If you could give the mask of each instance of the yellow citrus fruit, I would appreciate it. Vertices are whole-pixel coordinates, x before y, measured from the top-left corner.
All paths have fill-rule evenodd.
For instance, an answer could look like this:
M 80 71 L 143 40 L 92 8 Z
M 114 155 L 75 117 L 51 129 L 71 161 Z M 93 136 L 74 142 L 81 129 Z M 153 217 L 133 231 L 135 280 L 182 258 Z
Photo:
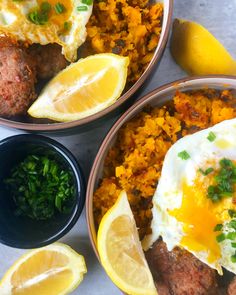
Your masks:
M 15 262 L 11 268 L 5 274 L 0 283 L 0 295 L 62 295 L 67 294 L 74 290 L 81 282 L 85 273 L 87 272 L 86 265 L 83 257 L 77 253 L 67 245 L 60 243 L 55 243 L 42 248 L 32 250 L 28 252 Z
M 129 205 L 126 193 L 123 191 L 114 205 L 103 217 L 99 227 L 97 241 L 98 250 L 102 265 L 113 282 L 124 292 L 131 295 L 156 295 L 157 293 L 152 276 L 147 263 L 142 249 L 133 215 Z
M 236 62 L 233 58 L 219 41 L 207 30 L 204 27 L 197 23 L 180 19 L 176 19 L 173 25 L 173 29 L 171 41 L 171 53 L 175 60 L 188 74 L 193 75 L 221 74 L 236 75 Z
M 44 89 L 38 98 L 29 109 L 28 112 L 32 117 L 41 118 L 47 118 L 63 122 L 77 120 L 91 115 L 104 109 L 116 101 L 120 96 L 125 86 L 127 77 L 127 70 L 129 63 L 129 57 L 123 57 L 113 54 L 96 54 L 98 55 L 93 55 L 72 64 L 55 76 Z

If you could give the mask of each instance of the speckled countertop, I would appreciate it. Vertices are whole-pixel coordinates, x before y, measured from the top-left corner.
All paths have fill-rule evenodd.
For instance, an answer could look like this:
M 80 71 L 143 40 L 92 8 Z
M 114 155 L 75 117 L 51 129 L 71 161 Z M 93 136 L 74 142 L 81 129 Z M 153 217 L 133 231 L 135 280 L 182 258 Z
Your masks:
M 225 46 L 236 59 L 236 0 L 174 0 L 174 18 L 178 17 L 196 21 L 200 23 L 210 30 Z M 73 295 L 117 295 L 121 293 L 106 275 L 96 258 L 90 245 L 85 217 L 85 210 L 77 223 L 74 227 L 61 241 L 70 245 L 85 257 L 88 269 L 88 273 L 79 288 L 73 292 Z M 103 138 L 117 118 L 116 117 L 100 124 L 97 128 L 81 133 L 65 136 L 51 136 L 68 147 L 77 158 L 81 165 L 87 179 L 94 158 Z M 174 63 L 171 57 L 168 46 L 167 47 L 159 68 L 153 73 L 140 96 L 149 92 L 159 86 L 183 77 L 187 75 Z M 11 248 L 0 244 L 0 279 L 10 265 L 25 251 Z M 7 129 L 0 126 L 0 140 L 11 135 L 22 133 L 23 132 Z

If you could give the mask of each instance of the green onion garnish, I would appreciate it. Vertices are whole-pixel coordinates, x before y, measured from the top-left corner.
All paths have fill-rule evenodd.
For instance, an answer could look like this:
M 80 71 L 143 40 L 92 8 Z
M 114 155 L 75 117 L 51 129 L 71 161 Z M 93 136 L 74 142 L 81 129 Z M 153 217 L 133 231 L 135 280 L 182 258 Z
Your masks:
M 236 217 L 236 211 L 232 209 L 229 209 L 228 212 L 229 216 L 232 218 Z
M 219 234 L 216 238 L 217 242 L 219 243 L 225 240 L 226 238 L 225 234 L 223 233 Z
M 186 150 L 183 151 L 178 153 L 178 157 L 182 159 L 182 160 L 186 160 L 190 158 L 190 156 Z
M 64 22 L 64 30 L 68 31 L 71 27 L 71 22 Z
M 235 254 L 231 256 L 231 261 L 234 263 L 236 263 L 236 252 Z
M 81 2 L 84 4 L 88 5 L 92 5 L 93 1 L 94 0 L 82 0 Z
M 235 229 L 236 231 L 236 219 L 232 219 L 228 224 L 229 227 Z
M 214 229 L 214 231 L 221 231 L 223 227 L 223 225 L 221 224 L 217 224 Z
M 60 164 L 50 157 L 44 156 L 37 156 L 31 155 L 23 159 L 25 160 L 12 169 L 11 176 L 4 181 L 8 190 L 12 196 L 16 206 L 15 215 L 26 216 L 34 219 L 43 220 L 51 218 L 58 212 L 64 213 L 69 213 L 74 203 L 75 193 L 73 178 L 71 172 L 65 171 Z
M 236 243 L 235 242 L 231 242 L 231 246 L 234 248 L 236 248 Z
M 66 9 L 64 5 L 62 3 L 58 2 L 57 4 L 56 2 L 55 9 L 55 10 L 57 14 L 61 14 L 66 11 Z
M 79 11 L 87 11 L 88 9 L 88 7 L 86 6 L 78 6 L 77 9 Z
M 220 160 L 219 165 L 220 163 L 220 169 L 218 173 L 215 177 L 214 179 L 216 184 L 214 185 L 210 185 L 208 188 L 208 192 L 207 197 L 213 201 L 211 202 L 217 202 L 224 198 L 232 197 L 234 192 L 234 184 L 236 180 L 236 167 L 234 163 L 230 160 L 225 158 Z
M 48 21 L 49 13 L 51 9 L 51 5 L 46 0 L 44 3 L 43 1 L 40 7 L 40 10 L 36 10 L 29 13 L 28 15 L 28 19 L 33 23 L 37 25 L 43 25 L 47 23 Z
M 211 142 L 213 142 L 216 138 L 215 132 L 214 134 L 211 130 L 211 133 L 210 131 L 207 137 L 207 139 Z
M 229 232 L 231 233 L 227 233 L 226 238 L 227 239 L 231 240 L 235 240 L 236 236 L 236 232 Z
M 51 8 L 51 4 L 45 1 L 46 2 L 42 2 L 40 9 L 41 7 L 41 11 L 42 13 L 46 13 L 50 12 Z
M 202 175 L 206 176 L 215 170 L 211 167 L 207 168 L 204 172 L 204 170 L 200 168 L 199 171 Z

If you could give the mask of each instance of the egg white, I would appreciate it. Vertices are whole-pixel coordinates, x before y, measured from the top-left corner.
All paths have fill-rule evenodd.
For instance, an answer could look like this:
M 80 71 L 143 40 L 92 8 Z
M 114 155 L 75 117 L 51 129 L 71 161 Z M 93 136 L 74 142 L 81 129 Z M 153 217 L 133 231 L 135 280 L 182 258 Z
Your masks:
M 184 137 L 179 140 L 170 148 L 165 157 L 161 175 L 157 188 L 153 198 L 153 218 L 151 226 L 152 230 L 152 234 L 145 237 L 142 244 L 145 251 L 161 236 L 164 241 L 167 245 L 169 252 L 176 246 L 180 246 L 182 237 L 185 235 L 183 228 L 183 224 L 174 217 L 169 214 L 168 211 L 181 207 L 183 194 L 182 189 L 182 181 L 184 178 L 188 185 L 192 185 L 200 166 L 203 167 L 209 159 L 214 159 L 217 164 L 223 158 L 227 158 L 232 160 L 236 160 L 236 119 L 230 119 L 222 122 L 212 127 Z M 219 243 L 221 252 L 221 258 L 213 262 L 209 263 L 208 258 L 208 253 L 205 251 L 196 252 L 184 247 L 201 261 L 207 264 L 218 271 L 222 275 L 222 266 L 236 274 L 236 263 L 231 262 L 231 255 L 235 254 L 235 249 L 232 248 L 230 239 Z M 184 150 L 191 156 L 188 160 L 181 159 L 178 154 Z M 216 139 L 211 142 L 207 138 L 211 131 L 216 135 Z M 229 230 L 224 226 L 223 233 Z
M 15 39 L 31 44 L 36 43 L 43 45 L 51 43 L 56 43 L 62 46 L 62 52 L 69 61 L 75 61 L 77 57 L 77 49 L 86 40 L 86 25 L 91 15 L 93 6 L 84 4 L 81 0 L 70 0 L 66 2 L 72 5 L 71 13 L 66 21 L 70 23 L 71 27 L 67 31 L 62 33 L 62 25 L 55 21 L 49 20 L 45 25 L 38 25 L 31 22 L 28 18 L 28 13 L 40 6 L 38 5 L 38 0 L 25 0 L 17 2 L 18 1 L 1 0 L 0 5 L 0 34 L 11 36 Z M 77 6 L 87 6 L 87 11 L 78 11 Z M 57 18 L 61 17 L 59 14 Z

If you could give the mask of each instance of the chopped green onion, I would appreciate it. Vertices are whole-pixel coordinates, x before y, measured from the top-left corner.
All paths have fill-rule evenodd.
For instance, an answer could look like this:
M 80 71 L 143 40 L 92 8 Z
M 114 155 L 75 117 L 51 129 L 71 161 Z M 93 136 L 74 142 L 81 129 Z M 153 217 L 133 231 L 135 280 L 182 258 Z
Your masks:
M 235 242 L 231 242 L 231 246 L 234 248 L 236 248 L 236 243 Z
M 236 217 L 236 211 L 232 209 L 229 209 L 228 212 L 229 216 L 232 218 Z
M 199 171 L 202 175 L 206 176 L 215 170 L 211 167 L 207 168 L 204 172 L 204 170 L 200 168 Z
M 235 240 L 236 236 L 236 232 L 231 232 L 226 235 L 226 239 L 233 240 Z
M 211 142 L 213 142 L 216 138 L 215 132 L 214 134 L 211 130 L 211 132 L 209 132 L 207 139 Z
M 236 263 L 236 252 L 235 254 L 231 256 L 231 261 L 234 263 Z
M 42 13 L 46 13 L 50 12 L 51 8 L 51 4 L 50 3 L 45 1 L 46 2 L 42 2 L 41 6 L 40 9 L 41 7 L 41 11 Z
M 77 9 L 79 11 L 87 11 L 88 9 L 88 7 L 86 6 L 78 6 Z
M 57 4 L 56 2 L 55 9 L 55 10 L 57 14 L 61 14 L 66 11 L 66 9 L 64 5 L 62 3 L 58 2 Z
M 225 234 L 223 233 L 219 234 L 216 238 L 217 242 L 219 243 L 225 240 L 226 238 Z
M 235 229 L 236 231 L 236 219 L 232 219 L 228 224 L 229 227 Z
M 223 225 L 221 224 L 217 224 L 214 229 L 214 231 L 221 231 L 223 227 Z
M 186 160 L 190 158 L 190 156 L 186 150 L 183 151 L 178 153 L 178 157 L 182 159 L 182 160 Z
M 64 28 L 67 32 L 71 27 L 71 22 L 64 22 Z
M 94 0 L 82 0 L 81 2 L 84 4 L 88 5 L 92 5 L 93 1 Z
M 71 172 L 65 171 L 61 165 L 54 160 L 47 156 L 40 156 L 36 157 L 30 155 L 15 167 L 11 170 L 11 177 L 7 178 L 4 182 L 7 188 L 12 196 L 16 206 L 15 213 L 18 216 L 27 216 L 34 219 L 41 220 L 49 219 L 57 213 L 55 212 L 60 212 L 64 214 L 70 212 L 71 209 L 74 203 L 75 191 L 73 178 Z

